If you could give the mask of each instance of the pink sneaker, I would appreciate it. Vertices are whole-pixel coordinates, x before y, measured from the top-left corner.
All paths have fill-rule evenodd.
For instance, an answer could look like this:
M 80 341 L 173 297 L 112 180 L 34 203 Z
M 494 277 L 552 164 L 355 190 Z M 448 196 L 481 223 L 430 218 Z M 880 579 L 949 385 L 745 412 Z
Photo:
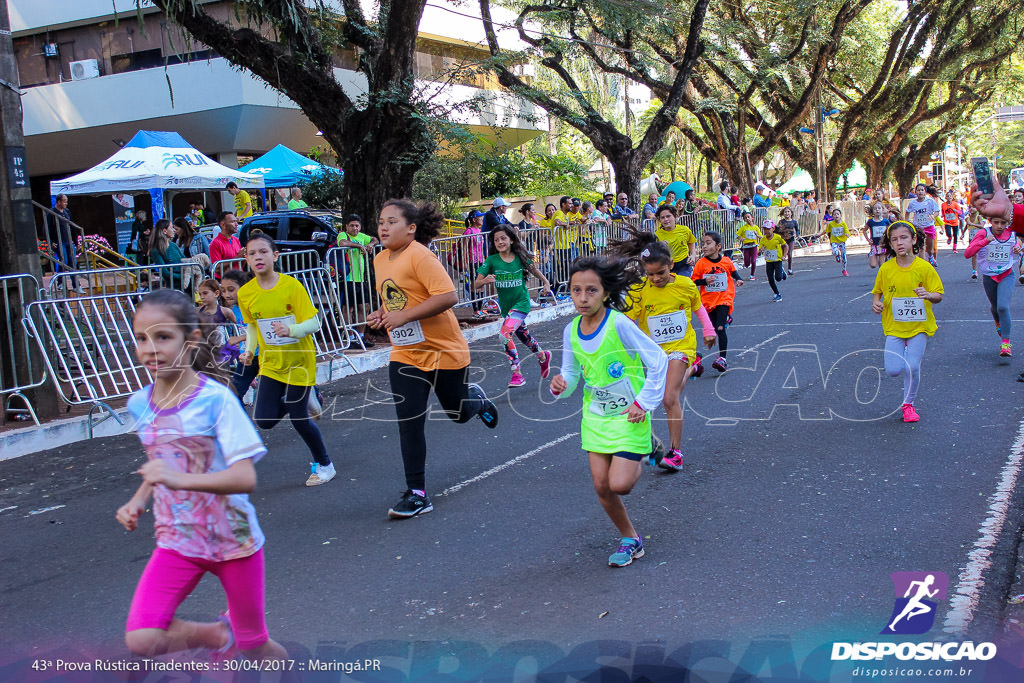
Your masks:
M 845 276 L 849 276 L 849 275 L 848 271 L 844 269 L 842 272 L 842 275 Z
M 681 452 L 677 449 L 672 449 L 668 455 L 662 458 L 660 462 L 657 463 L 659 467 L 667 470 L 676 472 L 681 470 L 683 465 L 683 457 Z
M 519 370 L 515 369 L 512 373 L 508 386 L 511 387 L 522 387 L 525 383 L 525 379 Z
M 906 423 L 919 422 L 920 417 L 912 404 L 902 404 L 903 420 Z
M 538 356 L 538 360 L 540 365 L 541 375 L 541 379 L 547 379 L 550 373 L 550 363 L 552 356 L 551 351 L 542 351 Z

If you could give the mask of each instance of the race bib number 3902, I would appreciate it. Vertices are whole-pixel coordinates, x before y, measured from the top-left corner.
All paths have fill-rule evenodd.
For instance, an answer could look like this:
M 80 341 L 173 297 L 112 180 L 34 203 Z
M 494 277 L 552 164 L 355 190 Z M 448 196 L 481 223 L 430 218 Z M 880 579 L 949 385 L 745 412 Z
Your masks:
M 899 322 L 919 322 L 926 321 L 927 317 L 923 299 L 918 297 L 896 297 L 891 300 L 893 320 Z
M 389 331 L 390 340 L 394 346 L 403 346 L 423 343 L 425 338 L 420 321 L 413 321 Z

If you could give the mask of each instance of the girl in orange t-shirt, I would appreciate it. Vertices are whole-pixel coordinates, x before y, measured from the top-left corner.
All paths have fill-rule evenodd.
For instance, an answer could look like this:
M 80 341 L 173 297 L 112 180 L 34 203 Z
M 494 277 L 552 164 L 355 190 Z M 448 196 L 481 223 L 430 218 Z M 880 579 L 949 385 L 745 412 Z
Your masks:
M 386 328 L 393 346 L 389 366 L 389 379 L 395 402 L 407 489 L 400 501 L 387 512 L 392 519 L 403 519 L 430 512 L 433 508 L 425 490 L 425 470 L 426 452 L 425 425 L 429 393 L 432 388 L 449 418 L 462 424 L 477 415 L 491 429 L 497 425 L 498 415 L 495 407 L 478 385 L 466 383 L 470 356 L 467 342 L 451 309 L 459 301 L 455 286 L 445 269 L 427 245 L 439 234 L 445 218 L 432 202 L 419 205 L 407 199 L 392 199 L 385 203 L 379 215 L 378 236 L 384 249 L 374 259 L 377 287 L 382 306 L 368 316 L 368 324 L 375 329 Z
M 953 253 L 957 253 L 958 249 L 958 241 L 960 225 L 963 217 L 963 209 L 956 197 L 955 191 L 951 189 L 946 192 L 946 199 L 941 205 L 941 215 L 947 240 L 947 245 L 952 244 L 952 249 Z
M 707 311 L 718 338 L 719 356 L 712 364 L 713 368 L 723 373 L 727 368 L 726 358 L 728 347 L 727 327 L 730 323 L 736 288 L 744 283 L 732 259 L 722 256 L 722 236 L 714 231 L 707 231 L 702 238 L 704 257 L 697 261 L 691 277 L 700 290 L 702 303 Z

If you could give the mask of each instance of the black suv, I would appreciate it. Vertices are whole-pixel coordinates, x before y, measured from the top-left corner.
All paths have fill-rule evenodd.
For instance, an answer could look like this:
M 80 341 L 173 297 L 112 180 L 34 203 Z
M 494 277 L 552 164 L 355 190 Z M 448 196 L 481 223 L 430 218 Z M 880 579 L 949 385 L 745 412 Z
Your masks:
M 247 243 L 250 230 L 258 228 L 275 240 L 279 251 L 317 250 L 323 258 L 329 248 L 336 246 L 339 233 L 344 231 L 344 215 L 336 211 L 317 209 L 299 209 L 257 213 L 243 220 L 239 230 L 239 240 L 243 246 Z

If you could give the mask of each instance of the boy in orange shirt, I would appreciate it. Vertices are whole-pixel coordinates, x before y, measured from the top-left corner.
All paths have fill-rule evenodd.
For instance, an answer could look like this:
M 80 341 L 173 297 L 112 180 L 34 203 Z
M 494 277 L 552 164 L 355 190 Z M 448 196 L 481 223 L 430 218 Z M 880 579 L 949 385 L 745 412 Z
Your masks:
M 704 257 L 697 261 L 691 277 L 700 290 L 702 303 L 707 311 L 718 339 L 719 357 L 712 363 L 712 367 L 721 373 L 727 369 L 726 357 L 728 348 L 727 326 L 731 323 L 731 314 L 735 297 L 736 287 L 743 284 L 743 280 L 731 259 L 722 256 L 722 236 L 713 230 L 704 234 L 702 241 Z

